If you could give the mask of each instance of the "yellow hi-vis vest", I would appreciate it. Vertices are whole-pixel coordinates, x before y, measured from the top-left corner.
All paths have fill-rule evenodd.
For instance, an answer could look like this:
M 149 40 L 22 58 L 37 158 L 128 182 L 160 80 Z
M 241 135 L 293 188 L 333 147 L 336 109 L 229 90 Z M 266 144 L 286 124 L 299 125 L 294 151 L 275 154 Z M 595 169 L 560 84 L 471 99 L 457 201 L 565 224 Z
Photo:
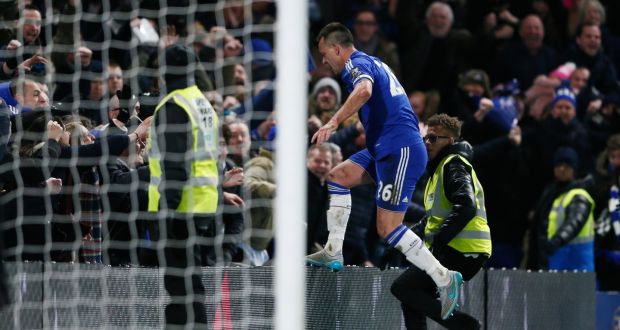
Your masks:
M 462 231 L 451 240 L 447 245 L 462 253 L 483 253 L 490 256 L 492 252 L 492 248 L 490 230 L 487 223 L 483 189 L 472 166 L 463 156 L 452 154 L 444 158 L 439 164 L 433 175 L 427 183 L 425 190 L 425 197 L 424 204 L 427 215 L 427 223 L 425 229 L 425 240 L 427 247 L 431 246 L 433 241 L 433 237 L 440 229 L 445 218 L 449 216 L 452 210 L 453 204 L 446 198 L 443 186 L 444 172 L 444 168 L 447 163 L 454 158 L 457 157 L 468 166 L 473 180 L 476 204 L 476 214 L 467 224 Z
M 186 151 L 186 161 L 191 163 L 191 170 L 188 174 L 188 180 L 183 188 L 181 199 L 176 211 L 183 213 L 212 214 L 216 212 L 218 201 L 218 192 L 217 188 L 219 175 L 217 168 L 218 144 L 218 117 L 211 105 L 198 88 L 194 85 L 183 89 L 175 90 L 170 93 L 160 101 L 155 110 L 155 115 L 167 101 L 171 100 L 186 112 L 191 122 L 193 142 L 191 149 Z M 160 205 L 160 192 L 159 188 L 162 178 L 162 161 L 158 141 L 157 129 L 153 123 L 150 132 L 147 147 L 149 157 L 150 181 L 148 193 L 148 212 L 158 212 Z M 158 125 L 166 125 L 161 120 Z
M 577 236 L 571 240 L 568 244 L 591 243 L 594 239 L 594 219 L 593 217 L 594 201 L 587 191 L 581 188 L 575 188 L 557 197 L 552 204 L 552 208 L 549 214 L 547 236 L 550 240 L 556 233 L 558 228 L 562 225 L 565 220 L 565 212 L 567 207 L 575 196 L 580 195 L 586 198 L 590 202 L 592 206 L 590 210 L 588 218 L 586 222 L 579 232 Z

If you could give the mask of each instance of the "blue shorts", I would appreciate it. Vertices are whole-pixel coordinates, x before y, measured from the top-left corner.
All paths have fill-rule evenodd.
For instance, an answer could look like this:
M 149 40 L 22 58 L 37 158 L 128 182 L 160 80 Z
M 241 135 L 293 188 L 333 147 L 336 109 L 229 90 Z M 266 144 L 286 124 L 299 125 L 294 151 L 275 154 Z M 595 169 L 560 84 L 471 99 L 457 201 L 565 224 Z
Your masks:
M 377 185 L 377 189 L 375 197 L 377 206 L 383 209 L 399 212 L 403 212 L 407 210 L 414 190 L 417 182 L 424 172 L 428 158 L 426 149 L 423 143 L 416 143 L 416 144 L 391 150 L 377 150 L 376 158 L 371 155 L 367 149 L 362 150 L 351 156 L 348 160 L 362 167 L 373 179 Z

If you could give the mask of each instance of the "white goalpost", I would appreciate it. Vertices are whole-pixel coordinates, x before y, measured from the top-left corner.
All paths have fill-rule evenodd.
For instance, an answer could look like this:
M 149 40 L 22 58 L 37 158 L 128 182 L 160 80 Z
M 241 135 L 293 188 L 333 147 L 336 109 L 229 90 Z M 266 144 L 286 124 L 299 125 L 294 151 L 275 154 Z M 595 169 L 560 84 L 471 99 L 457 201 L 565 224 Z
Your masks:
M 303 261 L 305 246 L 305 237 L 303 220 L 306 213 L 306 177 L 304 164 L 306 149 L 306 119 L 307 95 L 306 91 L 307 77 L 306 56 L 308 28 L 307 15 L 307 0 L 282 0 L 277 2 L 278 8 L 278 18 L 276 26 L 276 46 L 277 80 L 276 101 L 277 119 L 280 124 L 276 146 L 276 176 L 278 184 L 275 208 L 275 237 L 276 241 L 275 282 L 275 329 L 303 329 L 305 321 L 304 313 L 305 299 L 305 268 Z

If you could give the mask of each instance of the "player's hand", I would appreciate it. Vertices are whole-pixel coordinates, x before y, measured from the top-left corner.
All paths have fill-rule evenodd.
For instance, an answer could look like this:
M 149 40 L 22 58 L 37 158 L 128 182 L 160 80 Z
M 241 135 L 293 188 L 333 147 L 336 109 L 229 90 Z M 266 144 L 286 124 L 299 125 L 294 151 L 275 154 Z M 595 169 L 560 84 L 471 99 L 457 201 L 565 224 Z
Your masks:
M 331 135 L 335 132 L 338 127 L 338 125 L 334 123 L 330 120 L 327 124 L 323 125 L 313 136 L 311 140 L 311 143 L 321 144 L 327 141 Z

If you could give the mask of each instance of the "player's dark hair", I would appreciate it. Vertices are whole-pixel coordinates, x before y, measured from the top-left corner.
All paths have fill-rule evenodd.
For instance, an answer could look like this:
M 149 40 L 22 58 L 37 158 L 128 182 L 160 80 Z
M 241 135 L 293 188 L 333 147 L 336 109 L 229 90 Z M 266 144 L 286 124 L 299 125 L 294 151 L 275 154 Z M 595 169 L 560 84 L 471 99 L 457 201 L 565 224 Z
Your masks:
M 321 38 L 324 38 L 326 43 L 332 44 L 336 44 L 347 47 L 353 46 L 353 38 L 352 34 L 348 28 L 342 24 L 337 22 L 332 22 L 323 27 L 317 36 L 316 41 L 319 42 Z
M 427 120 L 427 124 L 429 127 L 440 126 L 445 128 L 452 133 L 454 138 L 460 138 L 462 122 L 457 119 L 459 118 L 449 116 L 446 114 L 436 114 L 432 116 Z

